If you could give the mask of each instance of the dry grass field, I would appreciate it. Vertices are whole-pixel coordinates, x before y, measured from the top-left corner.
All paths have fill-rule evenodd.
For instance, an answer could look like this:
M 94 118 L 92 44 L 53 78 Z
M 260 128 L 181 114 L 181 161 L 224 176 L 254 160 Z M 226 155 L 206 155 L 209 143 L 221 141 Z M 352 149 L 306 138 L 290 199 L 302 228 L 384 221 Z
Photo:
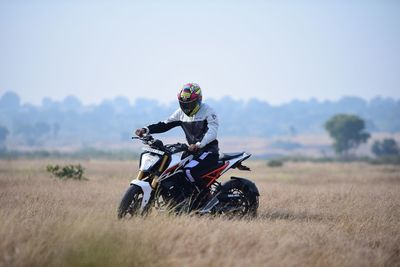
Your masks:
M 400 266 L 400 166 L 373 166 L 359 163 L 341 164 L 289 163 L 280 168 L 268 168 L 264 162 L 249 162 L 252 172 L 233 173 L 254 179 L 261 191 L 259 217 L 253 220 L 228 220 L 220 218 L 202 218 L 186 216 L 177 217 L 154 213 L 147 217 L 120 221 L 116 220 L 116 208 L 121 197 L 137 168 L 135 162 L 121 161 L 81 161 L 89 181 L 58 181 L 45 172 L 45 165 L 66 162 L 54 161 L 17 160 L 13 161 L 0 161 L 0 266 L 205 266 Z

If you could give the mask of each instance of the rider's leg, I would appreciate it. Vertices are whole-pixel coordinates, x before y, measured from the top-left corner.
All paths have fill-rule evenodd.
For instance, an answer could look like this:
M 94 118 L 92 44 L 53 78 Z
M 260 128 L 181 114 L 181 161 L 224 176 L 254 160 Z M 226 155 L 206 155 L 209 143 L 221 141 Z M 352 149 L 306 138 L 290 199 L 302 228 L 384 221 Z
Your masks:
M 208 152 L 204 152 L 199 155 L 197 155 L 185 166 L 184 171 L 186 176 L 190 181 L 196 185 L 199 190 L 201 190 L 205 189 L 207 185 L 205 181 L 201 178 L 201 175 L 203 175 L 213 167 L 217 165 L 219 156 L 218 153 Z

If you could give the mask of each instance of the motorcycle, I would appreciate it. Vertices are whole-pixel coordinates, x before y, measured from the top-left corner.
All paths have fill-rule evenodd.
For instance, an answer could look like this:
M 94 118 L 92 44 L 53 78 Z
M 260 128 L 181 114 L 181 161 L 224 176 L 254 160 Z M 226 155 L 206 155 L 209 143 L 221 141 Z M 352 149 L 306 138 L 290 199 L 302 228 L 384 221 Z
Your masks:
M 177 214 L 188 213 L 222 215 L 230 217 L 256 217 L 259 204 L 259 191 L 253 182 L 245 178 L 233 177 L 224 183 L 217 182 L 218 178 L 230 169 L 236 169 L 250 171 L 250 169 L 241 163 L 252 155 L 245 152 L 220 155 L 218 164 L 209 170 L 205 170 L 201 178 L 207 185 L 205 189 L 201 190 L 193 183 L 188 180 L 184 173 L 184 166 L 192 160 L 195 155 L 188 153 L 188 145 L 179 143 L 164 145 L 162 141 L 155 139 L 150 135 L 140 137 L 131 137 L 144 142 L 143 152 L 140 156 L 138 177 L 132 180 L 129 187 L 123 196 L 118 209 L 118 218 L 131 217 L 137 215 L 145 215 L 153 208 L 160 211 L 167 211 Z

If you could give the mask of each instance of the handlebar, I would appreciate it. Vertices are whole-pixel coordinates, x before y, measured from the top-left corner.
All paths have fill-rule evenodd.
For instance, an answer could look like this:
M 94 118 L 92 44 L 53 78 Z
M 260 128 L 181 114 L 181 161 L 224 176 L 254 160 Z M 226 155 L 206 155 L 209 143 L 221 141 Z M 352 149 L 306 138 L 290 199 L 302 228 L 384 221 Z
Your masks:
M 140 137 L 132 137 L 132 139 L 137 139 L 141 141 L 145 144 L 151 146 L 155 146 L 160 149 L 164 147 L 164 146 L 161 140 L 155 139 L 150 135 L 144 135 Z
M 170 144 L 166 145 L 164 145 L 162 141 L 157 139 L 154 139 L 150 134 L 139 137 L 133 136 L 132 139 L 136 139 L 142 141 L 142 143 L 154 148 L 164 151 L 172 152 L 173 154 L 174 150 L 178 149 L 181 151 L 188 151 L 188 145 L 179 143 L 171 145 Z
M 147 142 L 155 139 L 150 135 L 142 135 L 144 136 L 139 137 L 141 136 L 133 136 L 132 139 L 136 139 L 140 140 L 144 142 Z

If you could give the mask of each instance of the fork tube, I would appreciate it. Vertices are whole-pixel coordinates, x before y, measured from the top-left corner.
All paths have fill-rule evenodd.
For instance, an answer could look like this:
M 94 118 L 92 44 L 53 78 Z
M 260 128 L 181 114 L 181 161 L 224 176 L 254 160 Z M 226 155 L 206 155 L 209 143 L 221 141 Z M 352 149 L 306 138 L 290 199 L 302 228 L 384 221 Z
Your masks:
M 158 173 L 162 173 L 165 167 L 165 165 L 168 159 L 168 156 L 166 155 L 164 155 L 162 161 L 158 170 Z M 160 176 L 156 175 L 155 175 L 152 181 L 151 185 L 154 190 L 157 187 L 158 183 L 158 177 Z
M 139 171 L 138 175 L 137 176 L 137 180 L 142 180 L 144 176 L 144 172 L 143 171 Z

